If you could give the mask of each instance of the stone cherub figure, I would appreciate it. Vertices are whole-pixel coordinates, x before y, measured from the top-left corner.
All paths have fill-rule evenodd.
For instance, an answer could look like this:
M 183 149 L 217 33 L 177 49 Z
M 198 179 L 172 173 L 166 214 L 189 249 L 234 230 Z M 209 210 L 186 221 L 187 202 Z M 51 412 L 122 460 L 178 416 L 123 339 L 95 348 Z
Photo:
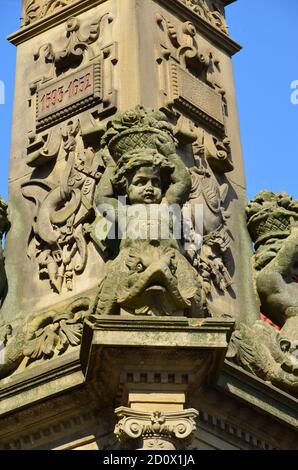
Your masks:
M 180 209 L 188 197 L 191 187 L 191 180 L 187 169 L 177 154 L 172 129 L 164 114 L 139 107 L 133 110 L 119 115 L 111 122 L 103 140 L 110 151 L 103 156 L 106 164 L 106 170 L 97 188 L 95 199 L 100 213 L 94 225 L 94 240 L 98 239 L 98 225 L 102 219 L 102 212 L 109 219 L 109 210 L 113 215 L 110 222 L 120 230 L 119 250 L 114 260 L 108 262 L 106 276 L 101 284 L 94 311 L 94 316 L 115 314 L 152 315 L 183 315 L 199 317 L 204 316 L 202 292 L 201 284 L 197 273 L 182 253 L 179 237 L 175 233 L 175 216 L 167 209 L 174 207 Z
M 232 339 L 232 344 L 236 345 L 236 359 L 250 371 L 293 394 L 298 394 L 298 201 L 294 201 L 287 193 L 275 193 L 268 191 L 261 191 L 247 207 L 248 228 L 255 246 L 255 252 L 254 259 L 256 288 L 260 299 L 262 313 L 281 329 L 278 331 L 272 326 L 262 321 L 258 321 L 251 327 L 243 324 L 239 326 Z

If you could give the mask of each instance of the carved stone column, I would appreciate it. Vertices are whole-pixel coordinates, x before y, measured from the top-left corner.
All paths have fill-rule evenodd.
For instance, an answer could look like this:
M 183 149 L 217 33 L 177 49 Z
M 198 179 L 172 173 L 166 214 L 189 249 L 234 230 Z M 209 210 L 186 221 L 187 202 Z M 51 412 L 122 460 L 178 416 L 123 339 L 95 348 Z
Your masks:
M 199 414 L 195 409 L 190 409 L 179 412 L 166 412 L 156 411 L 152 413 L 134 410 L 124 407 L 119 407 L 115 412 L 120 420 L 115 428 L 115 433 L 121 444 L 124 449 L 147 450 L 184 450 L 189 446 L 193 434 L 196 429 L 196 423 L 195 421 Z

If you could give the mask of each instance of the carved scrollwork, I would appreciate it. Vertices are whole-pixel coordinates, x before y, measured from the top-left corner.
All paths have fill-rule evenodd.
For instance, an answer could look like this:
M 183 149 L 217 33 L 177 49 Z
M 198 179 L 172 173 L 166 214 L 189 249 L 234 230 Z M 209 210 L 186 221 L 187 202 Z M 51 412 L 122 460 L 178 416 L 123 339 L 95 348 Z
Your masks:
M 60 184 L 55 184 L 50 181 L 38 180 L 30 180 L 22 185 L 23 196 L 35 204 L 34 220 L 28 244 L 28 257 L 37 261 L 41 279 L 48 279 L 52 288 L 55 292 L 60 293 L 65 285 L 67 290 L 72 290 L 74 274 L 81 274 L 84 270 L 87 262 L 88 250 L 87 246 L 89 231 L 89 224 L 94 216 L 93 201 L 95 187 L 101 176 L 102 160 L 91 148 L 84 149 L 80 135 L 81 131 L 80 121 L 76 120 L 68 123 L 61 131 L 59 146 L 59 150 L 56 155 L 61 151 L 65 159 L 65 167 L 61 177 Z M 38 158 L 42 163 L 43 155 L 39 151 Z
M 43 44 L 34 55 L 35 69 L 41 76 L 30 84 L 30 90 L 29 105 L 35 113 L 35 125 L 29 134 L 29 141 L 28 152 L 33 153 L 32 158 L 36 161 L 36 152 L 42 153 L 49 158 L 56 151 L 47 144 L 53 140 L 49 136 L 47 141 L 39 134 L 46 129 L 51 128 L 56 124 L 79 114 L 88 109 L 96 107 L 98 113 L 106 115 L 115 111 L 117 92 L 114 86 L 114 67 L 117 62 L 117 44 L 113 42 L 109 25 L 113 23 L 113 17 L 110 13 L 106 13 L 93 23 L 81 23 L 79 19 L 74 17 L 68 19 L 65 25 L 66 31 L 66 41 L 62 47 L 59 40 L 55 44 L 49 43 Z
M 176 28 L 168 18 L 158 13 L 155 18 L 160 30 L 159 53 L 157 59 L 160 69 L 160 80 L 161 88 L 160 92 L 161 102 L 161 107 L 165 107 L 170 111 L 180 111 L 203 123 L 220 134 L 224 136 L 224 116 L 227 112 L 227 104 L 225 92 L 220 83 L 220 77 L 221 69 L 219 61 L 212 50 L 200 48 L 196 28 L 189 20 Z
M 210 297 L 212 284 L 220 293 L 232 289 L 232 279 L 226 266 L 225 256 L 229 249 L 231 241 L 231 237 L 227 227 L 227 222 L 229 215 L 225 207 L 228 190 L 227 184 L 219 185 L 213 173 L 225 173 L 233 170 L 229 143 L 227 139 L 220 141 L 205 131 L 196 129 L 197 138 L 193 145 L 194 158 L 196 165 L 190 169 L 192 181 L 192 189 L 189 196 L 189 200 L 185 207 L 188 218 L 185 236 L 189 244 L 187 255 L 200 274 L 206 295 Z M 199 207 L 203 214 L 202 221 L 202 227 L 198 227 L 196 223 L 199 219 L 197 212 Z M 201 245 L 200 251 L 196 248 Z
M 224 11 L 221 5 L 217 2 L 210 0 L 178 0 L 184 4 L 202 18 L 217 28 L 225 34 L 228 34 L 228 29 L 227 24 L 225 18 Z
M 193 409 L 187 410 L 180 412 L 166 412 L 156 411 L 152 413 L 138 411 L 128 408 L 122 407 L 115 410 L 116 414 L 120 420 L 115 428 L 115 434 L 122 444 L 124 448 L 161 449 L 185 449 L 190 444 L 192 435 L 196 429 L 196 420 L 198 416 L 198 412 Z
M 81 33 L 81 24 L 78 18 L 73 17 L 68 19 L 65 26 L 66 28 L 66 36 L 67 40 L 63 48 L 55 51 L 53 45 L 49 43 L 41 46 L 38 51 L 34 55 L 35 62 L 41 58 L 47 63 L 51 63 L 54 65 L 57 76 L 66 71 L 70 68 L 81 64 L 85 54 L 88 54 L 89 60 L 94 59 L 94 52 L 90 46 L 96 42 L 102 33 L 102 30 L 105 26 L 113 21 L 113 17 L 109 12 L 100 18 L 98 22 L 92 23 L 89 27 L 89 32 L 86 36 Z
M 24 15 L 22 19 L 22 26 L 26 26 L 47 16 L 52 14 L 69 5 L 76 0 L 26 0 L 24 11 Z
M 190 70 L 197 77 L 212 88 L 221 89 L 221 88 L 216 81 L 216 72 L 220 72 L 220 65 L 218 60 L 211 51 L 204 50 L 199 48 L 196 36 L 198 35 L 195 26 L 189 21 L 183 23 L 180 30 L 176 29 L 172 23 L 165 17 L 159 13 L 155 17 L 160 29 L 164 34 L 161 43 L 162 56 L 158 60 L 163 58 L 167 60 L 171 57 L 173 58 L 186 69 Z

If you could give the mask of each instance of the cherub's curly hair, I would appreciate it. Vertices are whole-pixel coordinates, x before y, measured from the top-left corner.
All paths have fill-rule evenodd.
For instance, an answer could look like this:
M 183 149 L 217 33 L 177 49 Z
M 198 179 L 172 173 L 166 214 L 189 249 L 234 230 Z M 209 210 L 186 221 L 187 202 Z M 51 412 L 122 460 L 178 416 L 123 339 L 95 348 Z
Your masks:
M 170 185 L 171 175 L 174 170 L 174 166 L 169 162 L 168 158 L 161 154 L 157 150 L 151 149 L 138 149 L 124 154 L 118 162 L 112 183 L 118 195 L 125 195 L 127 188 L 128 178 L 138 169 L 142 167 L 147 167 L 158 168 L 160 171 L 162 186 L 162 191 L 164 194 Z

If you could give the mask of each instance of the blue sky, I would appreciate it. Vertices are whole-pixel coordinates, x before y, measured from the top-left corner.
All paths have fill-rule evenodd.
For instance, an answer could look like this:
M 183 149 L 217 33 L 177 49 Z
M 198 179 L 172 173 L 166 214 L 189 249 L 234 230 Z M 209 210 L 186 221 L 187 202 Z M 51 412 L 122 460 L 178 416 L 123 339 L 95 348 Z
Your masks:
M 234 66 L 241 132 L 249 198 L 253 197 L 256 192 L 264 188 L 275 191 L 286 190 L 298 200 L 297 170 L 298 146 L 298 105 L 291 104 L 291 83 L 298 78 L 298 47 L 297 34 L 298 0 L 239 0 L 227 8 L 227 17 L 232 37 L 243 45 L 243 50 L 233 58 Z M 0 79 L 5 85 L 5 104 L 0 104 L 1 165 L 0 178 L 0 194 L 7 199 L 7 183 L 12 110 L 15 61 L 15 48 L 6 41 L 5 37 L 18 28 L 21 8 L 21 0 L 0 0 L 1 11 L 0 34 L 0 54 L 1 60 Z

